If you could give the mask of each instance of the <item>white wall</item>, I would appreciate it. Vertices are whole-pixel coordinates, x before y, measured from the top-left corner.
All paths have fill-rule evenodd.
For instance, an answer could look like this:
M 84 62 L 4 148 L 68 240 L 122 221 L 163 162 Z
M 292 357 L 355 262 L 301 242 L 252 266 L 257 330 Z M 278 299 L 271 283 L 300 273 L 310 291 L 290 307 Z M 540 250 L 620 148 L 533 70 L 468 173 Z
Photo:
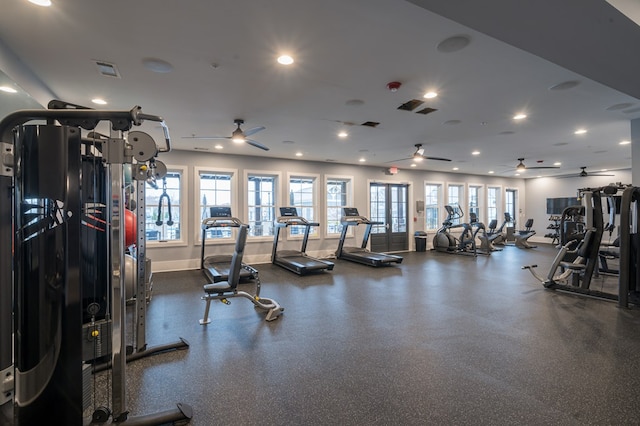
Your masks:
M 577 197 L 577 192 L 579 188 L 601 187 L 611 183 L 631 184 L 631 169 L 627 170 L 605 172 L 615 176 L 593 176 L 569 178 L 545 178 L 527 179 L 525 186 L 528 207 L 525 211 L 526 218 L 534 218 L 534 224 L 533 228 L 537 233 L 528 241 L 550 243 L 552 240 L 543 236 L 549 232 L 546 228 L 550 223 L 548 219 L 550 215 L 546 213 L 546 198 L 573 197 Z M 524 221 L 520 220 L 520 225 L 524 225 Z M 606 209 L 606 202 L 603 207 Z
M 325 175 L 335 175 L 352 176 L 354 201 L 353 206 L 358 208 L 361 214 L 367 215 L 369 210 L 369 182 L 404 183 L 409 185 L 409 224 L 410 250 L 414 247 L 413 232 L 424 229 L 425 220 L 424 213 L 417 213 L 415 200 L 425 200 L 424 187 L 425 182 L 441 182 L 446 186 L 447 182 L 483 184 L 485 189 L 482 197 L 486 197 L 486 185 L 518 189 L 520 209 L 526 210 L 525 181 L 520 179 L 434 172 L 421 170 L 399 170 L 398 175 L 389 175 L 380 167 L 346 165 L 333 163 L 275 159 L 261 157 L 239 156 L 173 150 L 169 153 L 161 155 L 159 159 L 169 166 L 185 167 L 186 175 L 183 179 L 186 185 L 186 199 L 182 200 L 182 217 L 188 220 L 181 225 L 185 241 L 181 244 L 148 242 L 147 253 L 154 263 L 154 271 L 190 269 L 198 268 L 201 246 L 198 240 L 200 226 L 195 209 L 199 207 L 199 197 L 195 193 L 196 167 L 232 169 L 237 170 L 241 195 L 244 197 L 245 186 L 243 180 L 244 170 L 254 170 L 280 172 L 284 182 L 288 173 L 318 174 L 322 183 Z M 245 253 L 248 263 L 270 262 L 272 241 L 249 241 Z M 339 242 L 336 237 L 325 237 L 321 231 L 320 236 L 309 241 L 307 252 L 313 256 L 326 256 L 334 253 Z M 233 246 L 229 243 L 207 245 L 206 255 L 232 252 Z M 299 249 L 300 240 L 288 241 L 282 235 L 278 247 L 284 249 Z M 279 206 L 287 206 L 286 185 L 281 184 Z M 235 216 L 246 222 L 244 205 L 240 205 L 232 212 Z M 349 245 L 359 245 L 364 229 L 358 229 L 355 238 L 348 242 Z M 321 191 L 319 208 L 324 211 L 324 191 Z M 323 225 L 324 213 L 320 212 L 318 220 Z M 434 232 L 428 232 L 428 242 L 432 239 Z M 469 195 L 465 187 L 465 197 Z

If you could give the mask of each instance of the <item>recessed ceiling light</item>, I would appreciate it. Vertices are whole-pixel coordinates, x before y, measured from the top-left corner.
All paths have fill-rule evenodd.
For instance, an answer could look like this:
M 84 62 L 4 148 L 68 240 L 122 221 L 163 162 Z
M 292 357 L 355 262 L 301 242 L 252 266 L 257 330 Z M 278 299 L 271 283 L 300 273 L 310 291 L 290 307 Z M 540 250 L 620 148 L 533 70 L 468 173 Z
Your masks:
M 577 130 L 573 133 L 577 135 L 582 134 L 586 134 L 587 132 L 587 130 L 585 129 L 579 129 Z
M 520 176 L 520 173 L 515 173 L 515 176 Z
M 348 137 L 348 133 L 344 131 L 342 131 L 338 133 L 338 137 L 343 138 L 344 138 Z
M 492 170 L 491 169 L 488 173 L 490 174 L 494 174 L 495 172 Z
M 364 158 L 360 158 L 358 161 L 362 163 L 362 162 L 366 162 L 366 159 Z
M 618 143 L 621 145 L 626 145 L 631 144 L 631 142 L 627 140 L 624 140 Z
M 302 157 L 303 155 L 303 153 L 302 152 L 299 152 L 295 153 L 295 156 L 298 157 Z
M 452 170 L 456 171 L 460 169 L 458 167 L 454 167 L 453 166 Z
M 513 116 L 514 121 L 515 120 L 521 120 L 527 118 L 527 115 L 523 113 L 520 113 Z
M 415 167 L 418 166 L 414 163 L 413 163 L 409 166 L 411 167 Z
M 287 55 L 282 55 L 277 58 L 277 62 L 281 64 L 282 65 L 290 65 L 294 63 L 294 59 L 291 56 Z
M 32 3 L 39 6 L 48 7 L 52 5 L 52 2 L 49 0 L 27 0 Z
M 473 151 L 472 154 L 473 155 L 480 155 L 480 151 L 476 150 L 477 151 Z
M 431 99 L 436 97 L 439 95 L 436 92 L 430 91 L 423 95 L 424 98 Z
M 423 157 L 419 156 L 415 157 L 413 159 L 414 162 L 421 162 L 425 159 Z
M 2 91 L 8 93 L 17 93 L 17 90 L 7 86 L 0 86 L 0 91 Z
M 91 100 L 91 102 L 100 105 L 105 105 L 108 103 L 103 99 L 99 98 L 95 98 Z
M 214 147 L 214 148 L 219 150 L 223 149 L 223 145 L 219 144 L 216 144 Z
M 563 164 L 560 162 L 556 162 L 552 164 L 555 166 L 560 166 Z

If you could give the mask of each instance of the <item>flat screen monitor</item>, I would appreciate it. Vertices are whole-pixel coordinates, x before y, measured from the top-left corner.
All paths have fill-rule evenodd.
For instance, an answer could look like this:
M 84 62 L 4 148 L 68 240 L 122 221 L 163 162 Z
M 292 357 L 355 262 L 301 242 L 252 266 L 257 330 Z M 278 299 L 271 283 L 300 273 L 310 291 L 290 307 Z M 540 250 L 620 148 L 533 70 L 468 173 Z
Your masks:
M 343 216 L 359 216 L 359 214 L 357 208 L 350 208 L 346 207 L 344 208 L 343 209 Z
M 214 207 L 210 207 L 210 216 L 213 217 L 232 217 L 231 212 L 231 208 L 229 207 L 213 206 Z
M 283 216 L 289 217 L 298 216 L 297 213 L 297 208 L 293 207 L 280 207 L 280 215 Z
M 571 206 L 580 206 L 581 204 L 577 197 L 560 197 L 558 198 L 546 198 L 546 213 L 549 214 L 559 215 L 563 213 L 564 209 Z

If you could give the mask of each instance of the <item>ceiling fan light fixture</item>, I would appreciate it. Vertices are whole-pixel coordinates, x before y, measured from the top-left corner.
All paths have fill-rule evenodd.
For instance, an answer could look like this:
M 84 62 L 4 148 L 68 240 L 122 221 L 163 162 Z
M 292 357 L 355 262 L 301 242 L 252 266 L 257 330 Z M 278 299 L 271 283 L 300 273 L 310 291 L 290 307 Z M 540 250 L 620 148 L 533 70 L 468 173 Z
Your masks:
M 235 130 L 234 130 L 231 137 L 231 140 L 236 143 L 242 143 L 246 142 L 246 139 L 244 134 L 240 128 L 239 128 Z

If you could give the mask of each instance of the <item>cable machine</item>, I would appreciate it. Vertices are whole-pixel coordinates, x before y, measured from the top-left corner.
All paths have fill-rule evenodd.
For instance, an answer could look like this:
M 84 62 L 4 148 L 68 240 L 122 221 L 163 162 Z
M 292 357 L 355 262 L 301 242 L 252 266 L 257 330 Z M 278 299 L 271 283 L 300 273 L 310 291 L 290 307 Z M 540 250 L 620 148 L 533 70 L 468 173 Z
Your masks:
M 138 214 L 137 309 L 145 309 L 144 209 L 144 181 L 158 178 L 155 158 L 158 153 L 171 150 L 168 131 L 161 117 L 144 114 L 138 106 L 129 111 L 99 111 L 52 100 L 48 110 L 22 110 L 9 115 L 0 122 L 0 133 L 2 153 L 0 237 L 0 369 L 3 378 L 0 405 L 3 424 L 37 424 L 45 416 L 59 424 L 82 425 L 85 408 L 85 393 L 91 370 L 83 361 L 82 342 L 86 337 L 83 327 L 83 276 L 88 273 L 83 264 L 98 252 L 88 253 L 81 241 L 88 213 L 96 213 L 96 202 L 86 202 L 95 189 L 82 173 L 82 149 L 97 150 L 106 169 L 105 180 L 104 230 L 107 248 L 104 255 L 95 255 L 94 262 L 106 262 L 109 306 L 104 312 L 110 322 L 106 328 L 89 328 L 90 337 L 97 339 L 107 330 L 111 371 L 110 408 L 101 407 L 93 412 L 92 422 L 112 421 L 129 424 L 161 424 L 191 419 L 192 411 L 187 404 L 179 404 L 173 409 L 143 416 L 130 416 L 126 407 L 125 380 L 125 295 L 124 226 L 125 222 L 124 165 L 132 163 L 138 183 Z M 129 130 L 146 120 L 160 122 L 165 132 L 166 149 L 159 150 L 149 134 Z M 110 122 L 112 135 L 87 148 L 81 129 L 92 130 L 102 121 Z M 144 321 L 138 310 L 138 349 L 144 346 Z M 45 120 L 46 124 L 25 125 L 32 120 Z M 96 316 L 101 308 L 89 308 L 89 315 Z

